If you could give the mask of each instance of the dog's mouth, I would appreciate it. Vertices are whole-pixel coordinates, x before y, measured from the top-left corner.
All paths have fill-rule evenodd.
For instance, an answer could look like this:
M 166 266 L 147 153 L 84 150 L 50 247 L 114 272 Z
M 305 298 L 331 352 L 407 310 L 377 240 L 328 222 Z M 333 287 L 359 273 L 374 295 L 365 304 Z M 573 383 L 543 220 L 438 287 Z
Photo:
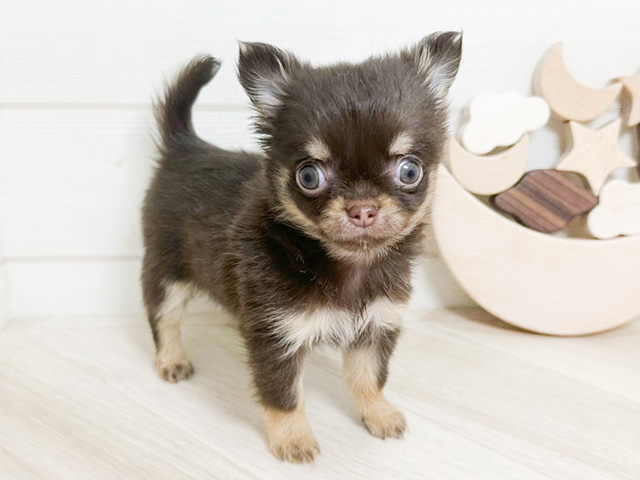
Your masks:
M 401 233 L 405 223 L 404 219 L 386 220 L 382 218 L 377 221 L 373 225 L 365 227 L 354 226 L 345 215 L 345 218 L 333 219 L 333 221 L 324 221 L 319 225 L 322 236 L 328 246 L 334 251 L 349 252 L 353 254 L 365 254 L 373 252 L 382 252 L 387 248 L 399 242 L 403 237 Z
M 372 245 L 382 243 L 387 243 L 398 236 L 396 229 L 389 226 L 379 225 L 374 225 L 366 227 L 355 227 L 345 222 L 339 222 L 339 224 L 328 227 L 325 225 L 320 225 L 320 230 L 326 238 L 334 242 L 338 243 L 362 245 Z
M 375 238 L 367 234 L 359 236 L 356 238 L 330 238 L 326 237 L 323 242 L 330 255 L 345 260 L 363 262 L 368 263 L 385 256 L 391 247 L 400 241 L 400 238 L 393 236 L 379 237 Z
M 385 245 L 392 243 L 396 240 L 396 236 L 389 235 L 387 236 L 373 236 L 373 234 L 364 231 L 363 233 L 351 236 L 335 235 L 325 235 L 327 241 L 346 248 L 354 249 L 368 248 Z

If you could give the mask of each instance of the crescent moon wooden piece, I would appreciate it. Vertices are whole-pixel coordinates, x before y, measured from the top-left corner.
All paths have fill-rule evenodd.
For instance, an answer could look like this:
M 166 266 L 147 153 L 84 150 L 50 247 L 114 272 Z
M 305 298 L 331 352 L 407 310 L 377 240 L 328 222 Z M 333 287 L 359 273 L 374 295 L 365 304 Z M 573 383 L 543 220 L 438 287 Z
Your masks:
M 448 156 L 447 161 L 452 173 L 458 181 L 469 191 L 479 195 L 491 195 L 505 191 L 517 183 L 525 171 L 529 156 L 529 135 L 525 133 L 514 146 L 498 154 L 486 156 L 479 156 L 469 153 L 452 137 L 449 140 L 447 147 Z
M 558 43 L 553 46 L 543 58 L 537 69 L 534 82 L 534 90 L 547 101 L 552 111 L 562 119 L 585 122 L 592 120 L 602 114 L 614 101 L 620 93 L 622 85 L 618 83 L 599 89 L 590 88 L 581 84 L 574 79 L 565 67 L 562 55 L 562 44 Z
M 631 99 L 631 104 L 629 110 L 627 124 L 630 127 L 640 124 L 640 75 L 629 77 L 621 77 L 616 80 L 621 83 Z
M 554 335 L 582 335 L 608 330 L 626 323 L 640 315 L 640 237 L 626 237 L 610 240 L 593 240 L 561 238 L 536 232 L 520 225 L 498 214 L 463 189 L 444 167 L 440 167 L 436 176 L 436 188 L 432 214 L 433 227 L 442 258 L 463 288 L 482 307 L 500 319 L 527 330 Z

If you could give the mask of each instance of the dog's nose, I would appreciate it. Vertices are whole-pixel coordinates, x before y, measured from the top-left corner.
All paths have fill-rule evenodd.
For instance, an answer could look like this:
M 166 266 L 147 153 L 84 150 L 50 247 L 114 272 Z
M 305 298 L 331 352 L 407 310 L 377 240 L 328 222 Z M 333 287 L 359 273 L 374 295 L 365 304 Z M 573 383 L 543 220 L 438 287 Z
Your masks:
M 372 225 L 376 220 L 378 209 L 375 205 L 356 205 L 349 208 L 348 213 L 350 221 L 355 225 L 359 227 L 367 227 Z

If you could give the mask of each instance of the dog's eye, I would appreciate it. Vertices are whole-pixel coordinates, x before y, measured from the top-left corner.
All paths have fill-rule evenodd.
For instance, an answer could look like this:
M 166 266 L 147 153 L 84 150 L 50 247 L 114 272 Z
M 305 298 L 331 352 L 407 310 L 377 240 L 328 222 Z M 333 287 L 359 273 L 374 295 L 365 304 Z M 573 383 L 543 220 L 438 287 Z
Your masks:
M 297 176 L 297 182 L 302 190 L 310 193 L 314 193 L 320 189 L 325 184 L 326 180 L 322 170 L 316 163 L 305 163 L 298 169 Z
M 396 170 L 396 178 L 399 183 L 405 186 L 414 186 L 421 180 L 423 173 L 422 168 L 417 158 L 411 155 L 407 155 L 401 159 Z

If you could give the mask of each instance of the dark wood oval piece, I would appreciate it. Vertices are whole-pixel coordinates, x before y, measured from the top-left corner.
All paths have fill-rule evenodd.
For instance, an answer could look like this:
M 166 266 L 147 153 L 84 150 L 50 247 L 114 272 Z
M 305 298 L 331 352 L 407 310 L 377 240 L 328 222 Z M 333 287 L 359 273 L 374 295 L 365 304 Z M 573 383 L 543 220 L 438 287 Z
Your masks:
M 493 197 L 492 202 L 497 209 L 512 216 L 516 220 L 526 226 L 545 233 L 551 233 L 562 229 L 575 217 L 586 213 L 593 209 L 598 203 L 598 198 L 593 194 L 584 177 L 576 173 L 553 170 L 539 170 L 529 172 L 523 176 L 519 183 L 510 189 Z

